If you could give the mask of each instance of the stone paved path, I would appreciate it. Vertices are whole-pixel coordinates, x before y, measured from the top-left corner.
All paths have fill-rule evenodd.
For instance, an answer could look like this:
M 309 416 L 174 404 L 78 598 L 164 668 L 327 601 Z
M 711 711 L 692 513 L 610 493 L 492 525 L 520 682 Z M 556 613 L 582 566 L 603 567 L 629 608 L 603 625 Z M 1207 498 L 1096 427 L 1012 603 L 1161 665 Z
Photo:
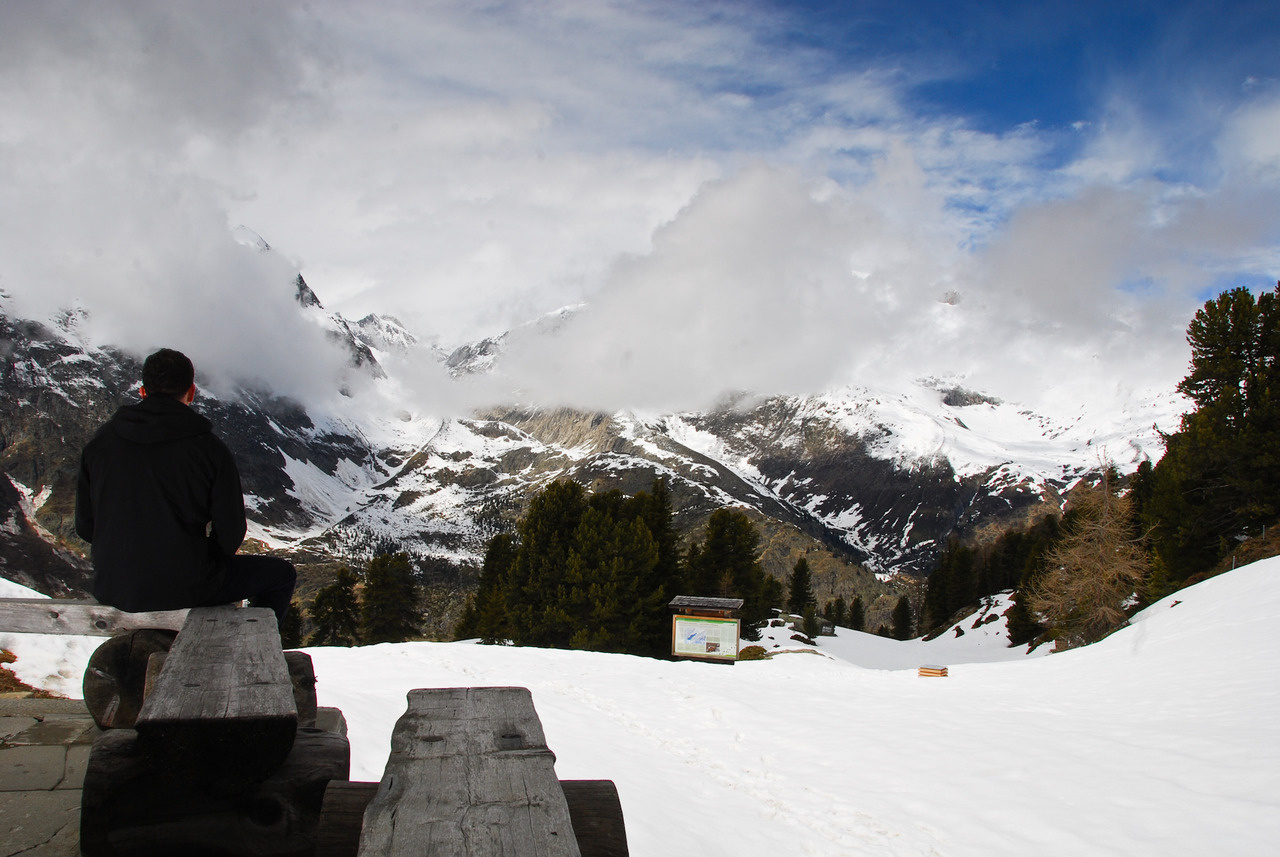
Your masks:
M 98 731 L 81 700 L 0 699 L 0 857 L 79 857 L 79 824 L 81 789 L 92 743 Z

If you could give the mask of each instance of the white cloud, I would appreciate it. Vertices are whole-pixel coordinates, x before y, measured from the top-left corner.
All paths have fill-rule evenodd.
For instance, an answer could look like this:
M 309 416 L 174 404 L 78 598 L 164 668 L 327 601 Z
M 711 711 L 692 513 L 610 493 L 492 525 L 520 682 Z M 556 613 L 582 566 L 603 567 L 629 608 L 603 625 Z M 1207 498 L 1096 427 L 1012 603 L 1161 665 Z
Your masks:
M 496 386 L 446 391 L 435 368 L 411 375 L 401 395 L 438 408 L 508 393 L 584 404 L 681 405 L 715 399 L 727 388 L 804 390 L 867 376 L 961 373 L 998 394 L 1034 393 L 1061 376 L 1110 379 L 1140 371 L 1171 385 L 1184 367 L 1182 331 L 1202 292 L 1228 275 L 1272 273 L 1277 265 L 1277 102 L 1259 85 L 1225 118 L 1194 112 L 1218 145 L 1193 177 L 1168 178 L 1168 133 L 1118 96 L 1077 128 L 1080 154 L 1061 163 L 1061 140 L 1030 125 L 996 133 L 972 129 L 962 116 L 921 115 L 904 94 L 912 79 L 949 73 L 866 63 L 843 69 L 818 50 L 769 42 L 777 14 L 760 5 L 611 2 L 319 2 L 308 3 L 101 2 L 90 16 L 74 3 L 0 5 L 0 288 L 36 313 L 79 301 L 92 310 L 96 337 L 140 351 L 161 343 L 183 348 L 224 377 L 255 377 L 288 394 L 323 397 L 344 359 L 291 304 L 294 265 L 332 309 L 388 312 L 447 345 L 507 329 L 563 305 L 588 300 L 591 307 L 554 340 L 516 339 Z M 279 252 L 255 255 L 231 241 L 227 229 L 243 224 L 262 234 Z
M 1227 122 L 1221 145 L 1223 159 L 1228 168 L 1245 180 L 1258 176 L 1272 184 L 1280 183 L 1280 95 L 1254 102 L 1249 102 L 1234 112 Z

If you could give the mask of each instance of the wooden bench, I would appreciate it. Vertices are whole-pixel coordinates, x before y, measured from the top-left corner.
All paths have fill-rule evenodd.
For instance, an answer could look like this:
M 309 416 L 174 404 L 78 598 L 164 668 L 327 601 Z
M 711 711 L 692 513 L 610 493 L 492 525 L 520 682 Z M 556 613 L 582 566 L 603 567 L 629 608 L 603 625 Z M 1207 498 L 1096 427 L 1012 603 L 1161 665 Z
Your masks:
M 409 692 L 407 709 L 394 728 L 390 754 L 381 783 L 330 783 L 315 857 L 403 857 L 440 854 L 472 857 L 625 857 L 628 853 L 624 823 L 616 789 L 611 781 L 560 781 L 529 691 L 518 687 L 418 689 Z
M 109 690 L 103 718 L 136 728 L 108 728 L 95 741 L 83 787 L 80 848 L 86 857 L 154 857 L 215 855 L 267 857 L 393 857 L 442 853 L 462 857 L 628 857 L 625 827 L 617 791 L 612 781 L 560 781 L 527 688 L 457 688 L 410 690 L 407 710 L 394 729 L 391 754 L 381 783 L 349 783 L 349 748 L 344 733 L 315 729 L 314 673 L 304 652 L 281 653 L 273 615 L 264 609 L 222 607 L 154 614 L 128 614 L 91 602 L 0 598 L 0 628 L 33 633 L 115 634 L 94 656 L 86 676 L 86 702 L 95 683 Z M 150 672 L 149 690 L 139 676 Z
M 272 611 L 260 608 L 213 607 L 192 609 L 137 717 L 136 727 L 143 751 L 191 773 L 235 784 L 259 781 L 282 764 L 293 744 L 299 721 L 289 673 Z
M 95 740 L 85 779 L 81 811 L 81 851 L 89 857 L 148 857 L 152 855 L 200 854 L 310 857 L 314 852 L 325 788 L 329 781 L 349 778 L 349 747 L 344 735 L 299 725 L 295 691 L 271 610 L 229 607 L 193 608 L 167 653 L 136 718 L 135 728 L 109 729 Z

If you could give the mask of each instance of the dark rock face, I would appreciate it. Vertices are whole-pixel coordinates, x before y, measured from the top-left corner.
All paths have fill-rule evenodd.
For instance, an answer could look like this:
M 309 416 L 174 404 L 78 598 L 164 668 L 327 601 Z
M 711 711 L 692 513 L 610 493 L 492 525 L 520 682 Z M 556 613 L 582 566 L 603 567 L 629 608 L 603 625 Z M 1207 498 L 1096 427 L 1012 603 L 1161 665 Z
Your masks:
M 1047 511 L 1046 497 L 1021 485 L 1001 487 L 991 482 L 992 473 L 960 478 L 945 459 L 918 461 L 906 467 L 868 452 L 879 437 L 850 435 L 831 422 L 804 413 L 803 400 L 775 398 L 744 412 L 728 410 L 690 419 L 696 427 L 724 440 L 727 447 L 758 471 L 765 486 L 818 540 L 840 546 L 873 570 L 927 574 L 950 536 L 966 536 L 977 524 L 1019 523 L 1036 511 Z
M 36 494 L 44 488 L 50 492 L 35 519 L 51 532 L 60 545 L 75 544 L 73 513 L 79 450 L 137 383 L 138 363 L 126 355 L 106 349 L 91 356 L 67 341 L 63 335 L 33 322 L 16 321 L 0 316 L 0 350 L 6 358 L 0 372 L 0 469 Z
M 982 404 L 1001 404 L 1000 400 L 983 394 L 957 387 L 953 387 L 943 391 L 944 395 L 943 401 L 946 405 L 954 407 L 969 407 Z
M 327 474 L 334 474 L 343 458 L 364 466 L 381 467 L 367 443 L 354 436 L 318 430 L 303 406 L 288 400 L 245 393 L 241 401 L 198 400 L 194 406 L 213 423 L 213 430 L 230 448 L 237 462 L 244 492 L 257 502 L 251 501 L 251 518 L 261 524 L 293 529 L 305 529 L 314 523 L 313 516 L 290 491 L 296 487 L 287 470 L 287 459 L 308 464 Z
M 19 492 L 7 478 L 0 480 L 0 576 L 42 593 L 58 597 L 79 598 L 88 596 L 92 572 L 88 560 L 70 551 L 55 547 L 52 534 L 40 527 L 28 515 Z

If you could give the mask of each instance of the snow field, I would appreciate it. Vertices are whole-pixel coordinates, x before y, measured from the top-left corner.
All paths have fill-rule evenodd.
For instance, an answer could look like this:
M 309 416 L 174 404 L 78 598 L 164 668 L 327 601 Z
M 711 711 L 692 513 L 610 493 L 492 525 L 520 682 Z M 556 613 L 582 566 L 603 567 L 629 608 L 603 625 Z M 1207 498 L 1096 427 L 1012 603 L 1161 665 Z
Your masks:
M 795 653 L 733 666 L 659 662 L 623 656 L 453 644 L 413 644 L 314 650 L 322 703 L 342 707 L 352 725 L 353 778 L 379 778 L 392 728 L 412 686 L 519 685 L 531 688 L 562 778 L 608 778 L 619 785 L 633 854 L 777 854 L 989 855 L 994 854 L 1095 855 L 1264 854 L 1280 839 L 1280 735 L 1273 712 L 1280 701 L 1277 645 L 1265 628 L 1280 607 L 1280 560 L 1272 560 L 1209 582 L 1152 606 L 1129 628 L 1088 649 L 1000 664 L 946 659 L 945 641 L 898 643 L 858 634 L 841 644 L 849 651 L 865 643 L 865 662 L 898 646 L 930 656 L 879 670 L 827 655 Z M 925 661 L 949 664 L 950 678 L 919 679 L 914 668 Z M 961 659 L 969 632 L 951 650 Z
M 613 779 L 621 795 L 631 850 L 636 857 L 673 855 L 1050 855 L 1258 855 L 1272 853 L 1280 835 L 1280 662 L 1273 621 L 1280 612 L 1279 557 L 1252 565 L 1180 592 L 1136 616 L 1131 626 L 1090 647 L 1047 657 L 997 646 L 995 622 L 961 636 L 903 643 L 851 632 L 820 640 L 819 653 L 795 652 L 731 666 L 691 662 L 669 663 L 619 655 L 432 643 L 313 649 L 321 704 L 340 707 L 350 724 L 353 780 L 380 779 L 390 735 L 411 687 L 514 685 L 530 687 L 562 779 Z M 0 644 L 18 653 L 17 671 L 25 680 L 74 671 L 77 654 L 64 638 L 0 634 Z M 948 665 L 949 678 L 919 678 L 914 669 L 924 662 Z M 801 649 L 787 633 L 774 633 L 779 646 Z

